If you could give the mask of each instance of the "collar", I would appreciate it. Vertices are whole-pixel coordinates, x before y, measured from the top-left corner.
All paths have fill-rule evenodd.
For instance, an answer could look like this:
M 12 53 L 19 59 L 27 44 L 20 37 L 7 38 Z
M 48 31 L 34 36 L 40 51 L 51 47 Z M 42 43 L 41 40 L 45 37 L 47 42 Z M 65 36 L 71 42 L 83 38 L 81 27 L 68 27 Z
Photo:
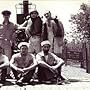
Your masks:
M 41 51 L 41 55 L 44 56 L 45 56 L 43 51 Z M 50 52 L 47 53 L 50 54 Z
M 5 24 L 5 21 L 3 21 L 3 24 Z M 10 24 L 10 21 L 8 21 L 8 24 Z

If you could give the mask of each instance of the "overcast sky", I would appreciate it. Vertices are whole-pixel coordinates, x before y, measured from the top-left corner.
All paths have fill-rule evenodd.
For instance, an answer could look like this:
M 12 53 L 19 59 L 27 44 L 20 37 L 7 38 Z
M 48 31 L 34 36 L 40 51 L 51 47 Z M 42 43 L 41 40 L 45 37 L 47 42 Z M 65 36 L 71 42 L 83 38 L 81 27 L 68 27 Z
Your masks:
M 63 25 L 64 25 L 65 31 L 70 31 L 70 25 L 68 21 L 70 19 L 70 15 L 78 12 L 81 4 L 84 3 L 89 3 L 89 0 L 29 0 L 29 4 L 30 3 L 36 4 L 36 7 L 41 17 L 46 10 L 50 10 L 51 11 L 53 16 L 57 15 L 60 20 L 62 21 Z M 0 0 L 0 12 L 2 12 L 4 10 L 10 10 L 12 12 L 10 20 L 15 23 L 16 23 L 16 12 L 15 5 L 19 3 L 21 3 L 24 1 L 22 0 Z M 0 24 L 2 22 L 3 18 L 1 14 L 0 15 Z

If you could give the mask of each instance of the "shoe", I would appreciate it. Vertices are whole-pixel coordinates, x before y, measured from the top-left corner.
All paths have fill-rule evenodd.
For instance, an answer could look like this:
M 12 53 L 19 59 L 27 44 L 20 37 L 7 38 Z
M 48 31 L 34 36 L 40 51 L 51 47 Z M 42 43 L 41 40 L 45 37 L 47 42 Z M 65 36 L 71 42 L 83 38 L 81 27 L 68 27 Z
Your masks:
M 57 84 L 57 80 L 56 79 L 52 79 L 50 80 L 51 84 Z
M 22 81 L 21 80 L 17 80 L 19 81 L 16 81 L 16 84 L 20 86 L 23 86 L 24 85 Z
M 68 80 L 63 80 L 62 79 L 63 83 L 68 84 L 70 84 L 70 81 Z
M 1 85 L 2 84 L 5 84 L 6 80 L 0 80 Z
M 61 79 L 62 78 L 57 78 L 57 83 L 55 84 L 59 85 L 63 85 L 63 83 Z
M 16 84 L 20 86 L 21 86 L 25 85 L 21 82 L 18 82 L 17 80 Z
M 14 79 L 8 74 L 6 78 L 9 79 Z

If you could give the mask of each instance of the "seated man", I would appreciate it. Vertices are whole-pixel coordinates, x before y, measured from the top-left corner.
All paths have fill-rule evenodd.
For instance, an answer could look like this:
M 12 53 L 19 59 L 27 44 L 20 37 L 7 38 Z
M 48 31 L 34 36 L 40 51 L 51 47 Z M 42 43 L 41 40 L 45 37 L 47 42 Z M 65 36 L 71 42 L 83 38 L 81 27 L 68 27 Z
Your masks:
M 36 59 L 38 63 L 38 78 L 41 83 L 44 81 L 51 81 L 51 83 L 54 83 L 52 81 L 55 80 L 55 76 L 56 77 L 56 82 L 58 79 L 57 78 L 59 78 L 64 81 L 66 79 L 62 77 L 61 74 L 61 67 L 64 63 L 64 62 L 61 58 L 57 57 L 54 53 L 49 52 L 51 44 L 50 43 L 47 39 L 46 41 L 41 42 L 42 49 L 43 50 L 36 55 Z M 62 84 L 58 82 L 57 84 Z
M 9 65 L 9 60 L 7 56 L 3 54 L 3 50 L 1 46 L 0 47 L 0 63 L 1 75 L 1 81 L 0 81 L 3 85 L 5 83 L 6 79 L 5 78 L 7 74 L 7 68 Z
M 20 48 L 20 53 L 18 53 L 12 56 L 10 63 L 10 65 L 11 67 L 16 80 L 17 80 L 17 84 L 23 85 L 21 84 L 25 83 L 30 83 L 30 81 L 35 71 L 36 66 L 37 64 L 35 60 L 35 58 L 33 54 L 28 53 L 28 49 L 29 45 L 27 42 L 21 42 L 18 46 L 19 50 Z

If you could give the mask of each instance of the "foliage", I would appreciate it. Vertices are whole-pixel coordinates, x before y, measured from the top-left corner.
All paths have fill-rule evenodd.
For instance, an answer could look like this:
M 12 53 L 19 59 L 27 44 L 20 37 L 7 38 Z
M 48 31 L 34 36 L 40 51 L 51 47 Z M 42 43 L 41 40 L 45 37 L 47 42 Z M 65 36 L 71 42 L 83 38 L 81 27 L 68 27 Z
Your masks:
M 80 5 L 80 8 L 78 13 L 77 14 L 73 14 L 71 15 L 71 19 L 68 21 L 71 22 L 72 36 L 73 38 L 81 40 L 85 38 L 88 38 L 86 39 L 90 38 L 90 7 L 86 4 L 82 3 L 82 5 Z

